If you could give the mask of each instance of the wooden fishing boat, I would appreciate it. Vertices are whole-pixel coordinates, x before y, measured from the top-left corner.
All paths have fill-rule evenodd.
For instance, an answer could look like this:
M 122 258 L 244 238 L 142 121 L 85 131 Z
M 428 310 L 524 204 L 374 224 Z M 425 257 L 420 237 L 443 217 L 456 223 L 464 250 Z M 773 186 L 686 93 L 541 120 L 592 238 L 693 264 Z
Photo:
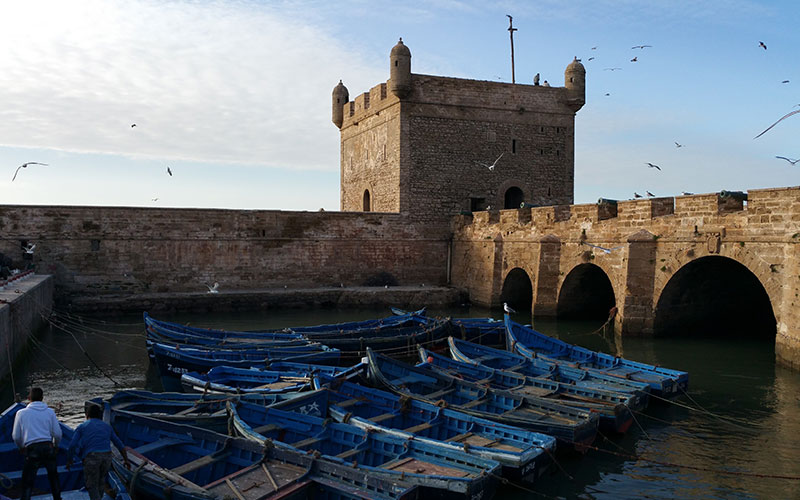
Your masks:
M 561 447 L 585 451 L 595 438 L 598 426 L 598 416 L 586 411 L 539 399 L 530 398 L 504 390 L 493 389 L 446 375 L 398 361 L 368 350 L 368 376 L 373 383 L 382 386 L 395 393 L 433 403 L 439 406 L 452 408 L 469 414 L 514 426 L 533 430 L 556 437 Z
M 416 366 L 432 369 L 454 377 L 499 389 L 504 389 L 527 397 L 540 398 L 598 414 L 600 429 L 620 433 L 626 432 L 633 422 L 633 410 L 638 411 L 644 408 L 637 395 L 622 395 L 612 392 L 585 388 L 541 378 L 529 377 L 515 372 L 493 369 L 486 366 L 459 362 L 419 346 L 420 363 Z
M 335 492 L 345 498 L 365 498 L 411 500 L 416 498 L 417 493 L 413 487 L 401 481 L 388 481 L 349 467 L 323 460 L 282 447 L 268 446 L 250 440 L 230 437 L 200 428 L 172 423 L 123 411 L 107 410 L 107 418 L 121 439 L 132 448 L 127 452 L 132 468 L 127 469 L 117 455 L 113 462 L 114 470 L 130 485 L 134 495 L 165 500 L 223 500 L 234 498 L 241 500 L 287 499 L 304 498 L 308 494 L 317 495 L 312 498 L 326 498 L 326 492 Z M 308 490 L 309 486 L 323 484 L 326 488 Z
M 238 434 L 259 443 L 270 442 L 304 452 L 317 452 L 325 459 L 334 463 L 349 464 L 369 474 L 391 480 L 402 480 L 422 487 L 422 495 L 427 493 L 443 496 L 474 499 L 491 498 L 497 483 L 500 466 L 498 462 L 467 454 L 457 449 L 448 449 L 410 437 L 371 432 L 350 424 L 334 422 L 316 416 L 243 403 L 229 404 L 233 425 Z
M 21 494 L 21 482 L 24 457 L 19 451 L 12 438 L 13 423 L 16 413 L 27 406 L 21 403 L 14 403 L 0 415 L 0 496 L 11 498 L 19 498 Z M 75 431 L 64 424 L 60 424 L 62 435 L 58 450 L 57 469 L 62 498 L 72 500 L 89 500 L 89 495 L 85 488 L 85 481 L 83 475 L 83 464 L 79 461 L 75 462 L 70 468 L 66 467 L 67 456 L 66 452 Z M 104 496 L 104 500 L 130 500 L 130 496 L 124 484 L 116 474 L 112 472 L 107 476 L 107 481 L 113 493 L 113 498 L 109 497 L 108 493 Z M 50 488 L 45 468 L 40 468 L 37 472 L 34 484 L 34 496 L 39 492 L 49 492 Z
M 315 383 L 316 391 L 306 393 L 290 401 L 277 403 L 273 407 L 283 410 L 326 416 L 340 422 L 348 423 L 370 430 L 410 437 L 442 447 L 461 450 L 469 454 L 497 461 L 501 464 L 503 478 L 532 482 L 544 472 L 551 461 L 550 457 L 556 446 L 556 439 L 544 434 L 503 424 L 393 393 L 323 376 L 316 376 Z
M 647 383 L 653 393 L 665 396 L 673 396 L 684 393 L 687 389 L 689 376 L 687 372 L 659 367 L 654 365 L 633 361 L 573 345 L 546 335 L 512 321 L 509 316 L 505 315 L 507 344 L 510 350 L 531 358 L 542 357 L 552 360 L 565 361 L 577 367 L 601 371 L 617 378 Z
M 502 348 L 505 346 L 505 327 L 503 321 L 490 318 L 447 318 L 450 334 L 450 336 L 480 344 Z M 435 319 L 428 316 L 423 313 L 406 311 L 396 308 L 392 308 L 392 312 L 397 315 L 412 315 L 420 321 L 434 321 Z
M 648 400 L 649 384 L 615 377 L 596 370 L 587 370 L 539 357 L 531 358 L 512 352 L 479 345 L 450 337 L 448 341 L 449 351 L 452 358 L 462 362 L 487 366 L 491 368 L 513 371 L 529 376 L 549 379 L 568 383 L 585 388 L 607 390 L 622 394 L 637 395 L 644 405 Z

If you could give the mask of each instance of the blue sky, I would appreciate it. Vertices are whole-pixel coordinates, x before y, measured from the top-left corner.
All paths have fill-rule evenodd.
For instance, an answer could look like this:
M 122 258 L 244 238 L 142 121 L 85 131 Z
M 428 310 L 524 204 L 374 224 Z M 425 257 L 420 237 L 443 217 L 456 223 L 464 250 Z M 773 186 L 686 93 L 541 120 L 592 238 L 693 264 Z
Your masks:
M 32 1 L 0 3 L 0 200 L 0 204 L 103 205 L 306 210 L 339 209 L 339 135 L 330 118 L 330 94 L 341 78 L 353 97 L 388 78 L 388 52 L 401 36 L 412 51 L 412 72 L 511 82 L 507 14 L 514 15 L 516 80 L 528 84 L 537 71 L 554 85 L 563 86 L 563 70 L 576 55 L 587 67 L 587 103 L 576 117 L 575 202 L 592 202 L 601 197 L 626 199 L 648 190 L 658 195 L 800 185 L 800 169 L 774 156 L 800 157 L 800 114 L 787 119 L 756 141 L 753 137 L 800 103 L 800 4 L 795 1 L 557 0 L 484 2 L 476 0 L 382 1 L 167 1 L 143 0 Z M 15 168 L 31 160 L 50 164 L 22 169 L 12 184 Z M 661 165 L 661 172 L 646 167 L 646 161 Z

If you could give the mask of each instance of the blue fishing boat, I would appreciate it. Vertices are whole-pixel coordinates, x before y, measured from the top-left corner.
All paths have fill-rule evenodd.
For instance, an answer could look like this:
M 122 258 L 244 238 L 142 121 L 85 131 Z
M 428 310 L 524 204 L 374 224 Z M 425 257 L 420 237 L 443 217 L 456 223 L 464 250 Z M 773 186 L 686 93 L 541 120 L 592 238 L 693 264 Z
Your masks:
M 531 358 L 542 357 L 551 360 L 564 361 L 578 367 L 601 371 L 619 379 L 632 380 L 649 384 L 652 392 L 664 396 L 673 396 L 683 393 L 687 390 L 689 376 L 687 372 L 659 367 L 654 365 L 633 361 L 573 345 L 546 335 L 512 321 L 509 316 L 505 315 L 507 338 L 507 344 L 510 350 Z
M 492 497 L 497 483 L 500 466 L 498 462 L 469 455 L 458 449 L 447 449 L 409 437 L 371 432 L 353 425 L 329 421 L 317 416 L 242 403 L 229 405 L 234 427 L 239 434 L 258 443 L 274 443 L 278 446 L 287 446 L 298 451 L 319 453 L 326 460 L 344 465 L 349 464 L 369 474 L 391 480 L 402 480 L 423 488 L 422 494 L 436 494 L 441 496 L 467 498 L 475 500 Z
M 332 418 L 337 421 L 352 424 L 366 429 L 409 437 L 443 447 L 460 450 L 470 454 L 497 461 L 501 464 L 503 478 L 531 482 L 545 471 L 550 462 L 550 457 L 556 446 L 556 439 L 547 435 L 503 424 L 425 402 L 364 386 L 319 375 L 315 380 L 316 391 L 306 393 L 290 401 L 275 403 L 274 408 Z
M 528 398 L 505 390 L 493 389 L 446 375 L 398 361 L 368 350 L 367 359 L 369 364 L 368 375 L 373 384 L 382 386 L 395 393 L 435 404 L 439 406 L 452 408 L 469 414 L 514 426 L 532 430 L 556 437 L 561 447 L 584 451 L 595 439 L 598 426 L 598 415 L 586 411 L 539 399 Z
M 632 409 L 638 411 L 644 408 L 637 395 L 622 395 L 613 392 L 584 388 L 543 378 L 529 377 L 515 372 L 493 369 L 486 366 L 459 362 L 419 346 L 420 362 L 417 366 L 438 371 L 454 377 L 499 389 L 504 389 L 527 397 L 540 398 L 595 413 L 600 417 L 599 423 L 601 430 L 607 430 L 618 433 L 625 433 L 633 423 Z
M 21 403 L 14 403 L 0 415 L 0 495 L 10 498 L 19 498 L 21 494 L 21 480 L 24 457 L 19 451 L 12 438 L 13 423 L 16 413 L 27 406 Z M 58 446 L 57 469 L 62 498 L 70 500 L 89 500 L 89 495 L 85 488 L 85 481 L 83 475 L 83 465 L 79 460 L 69 468 L 66 467 L 66 453 L 75 430 L 61 423 L 62 438 Z M 104 500 L 131 500 L 124 484 L 116 474 L 112 472 L 106 478 L 113 494 L 113 498 L 106 492 Z M 37 471 L 34 484 L 34 498 L 40 492 L 49 492 L 50 488 L 44 467 Z
M 131 446 L 127 454 L 133 467 L 127 469 L 117 455 L 113 462 L 114 470 L 130 485 L 135 496 L 167 500 L 223 500 L 234 498 L 241 500 L 285 499 L 305 498 L 310 494 L 314 498 L 363 498 L 413 500 L 417 494 L 413 487 L 401 481 L 388 481 L 349 467 L 323 460 L 282 447 L 268 446 L 246 439 L 234 438 L 196 427 L 177 424 L 122 411 L 115 411 L 107 408 L 106 417 L 122 440 Z
M 180 376 L 185 373 L 194 372 L 206 373 L 213 367 L 223 365 L 242 368 L 257 367 L 266 367 L 269 362 L 276 360 L 314 362 L 335 364 L 339 359 L 339 350 L 318 344 L 271 349 L 267 348 L 255 350 L 206 349 L 172 346 L 155 342 L 152 346 L 155 359 L 165 390 L 180 390 Z
M 447 318 L 450 333 L 449 335 L 460 339 L 469 341 L 483 345 L 494 346 L 500 348 L 505 347 L 505 327 L 502 321 L 489 318 Z M 434 321 L 435 319 L 428 316 L 424 313 L 416 312 L 410 312 L 396 308 L 392 308 L 392 312 L 397 315 L 413 315 L 418 321 Z
M 642 382 L 637 382 L 612 376 L 596 370 L 588 370 L 571 366 L 542 358 L 531 358 L 512 352 L 480 345 L 450 337 L 448 341 L 449 350 L 452 358 L 462 362 L 487 366 L 493 368 L 517 372 L 527 376 L 550 379 L 556 381 L 565 382 L 586 388 L 607 390 L 623 394 L 638 395 L 643 404 L 648 403 L 649 385 Z

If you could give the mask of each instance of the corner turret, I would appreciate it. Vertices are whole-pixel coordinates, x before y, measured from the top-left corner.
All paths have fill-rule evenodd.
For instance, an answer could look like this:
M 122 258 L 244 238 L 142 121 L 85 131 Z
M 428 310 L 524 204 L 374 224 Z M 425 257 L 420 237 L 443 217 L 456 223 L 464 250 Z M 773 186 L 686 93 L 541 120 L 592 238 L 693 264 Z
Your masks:
M 585 68 L 576 56 L 573 61 L 568 65 L 565 71 L 565 87 L 567 90 L 567 104 L 569 108 L 576 112 L 584 106 L 585 102 Z
M 412 88 L 411 77 L 411 55 L 410 51 L 400 38 L 398 42 L 392 49 L 390 55 L 390 74 L 389 89 L 393 94 L 399 98 L 407 97 L 411 92 Z
M 343 123 L 344 115 L 343 106 L 349 102 L 349 92 L 340 79 L 339 84 L 333 89 L 332 96 L 332 122 L 340 129 Z

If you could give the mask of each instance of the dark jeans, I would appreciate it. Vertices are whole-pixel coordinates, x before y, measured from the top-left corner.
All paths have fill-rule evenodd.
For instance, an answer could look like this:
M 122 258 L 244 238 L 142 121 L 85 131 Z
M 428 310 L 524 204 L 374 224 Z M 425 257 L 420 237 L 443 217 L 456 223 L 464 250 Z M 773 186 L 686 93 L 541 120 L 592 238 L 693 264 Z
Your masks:
M 88 493 L 91 500 L 100 500 L 103 496 L 106 483 L 106 478 L 110 470 L 112 458 L 111 452 L 91 452 L 86 455 L 83 460 L 84 474 L 85 482 Z
M 40 442 L 26 446 L 25 459 L 22 474 L 22 484 L 23 490 L 21 500 L 30 500 L 35 480 L 36 474 L 39 468 L 43 466 L 46 468 L 52 496 L 54 500 L 61 500 L 59 480 L 57 470 L 57 450 L 54 450 L 50 442 Z

